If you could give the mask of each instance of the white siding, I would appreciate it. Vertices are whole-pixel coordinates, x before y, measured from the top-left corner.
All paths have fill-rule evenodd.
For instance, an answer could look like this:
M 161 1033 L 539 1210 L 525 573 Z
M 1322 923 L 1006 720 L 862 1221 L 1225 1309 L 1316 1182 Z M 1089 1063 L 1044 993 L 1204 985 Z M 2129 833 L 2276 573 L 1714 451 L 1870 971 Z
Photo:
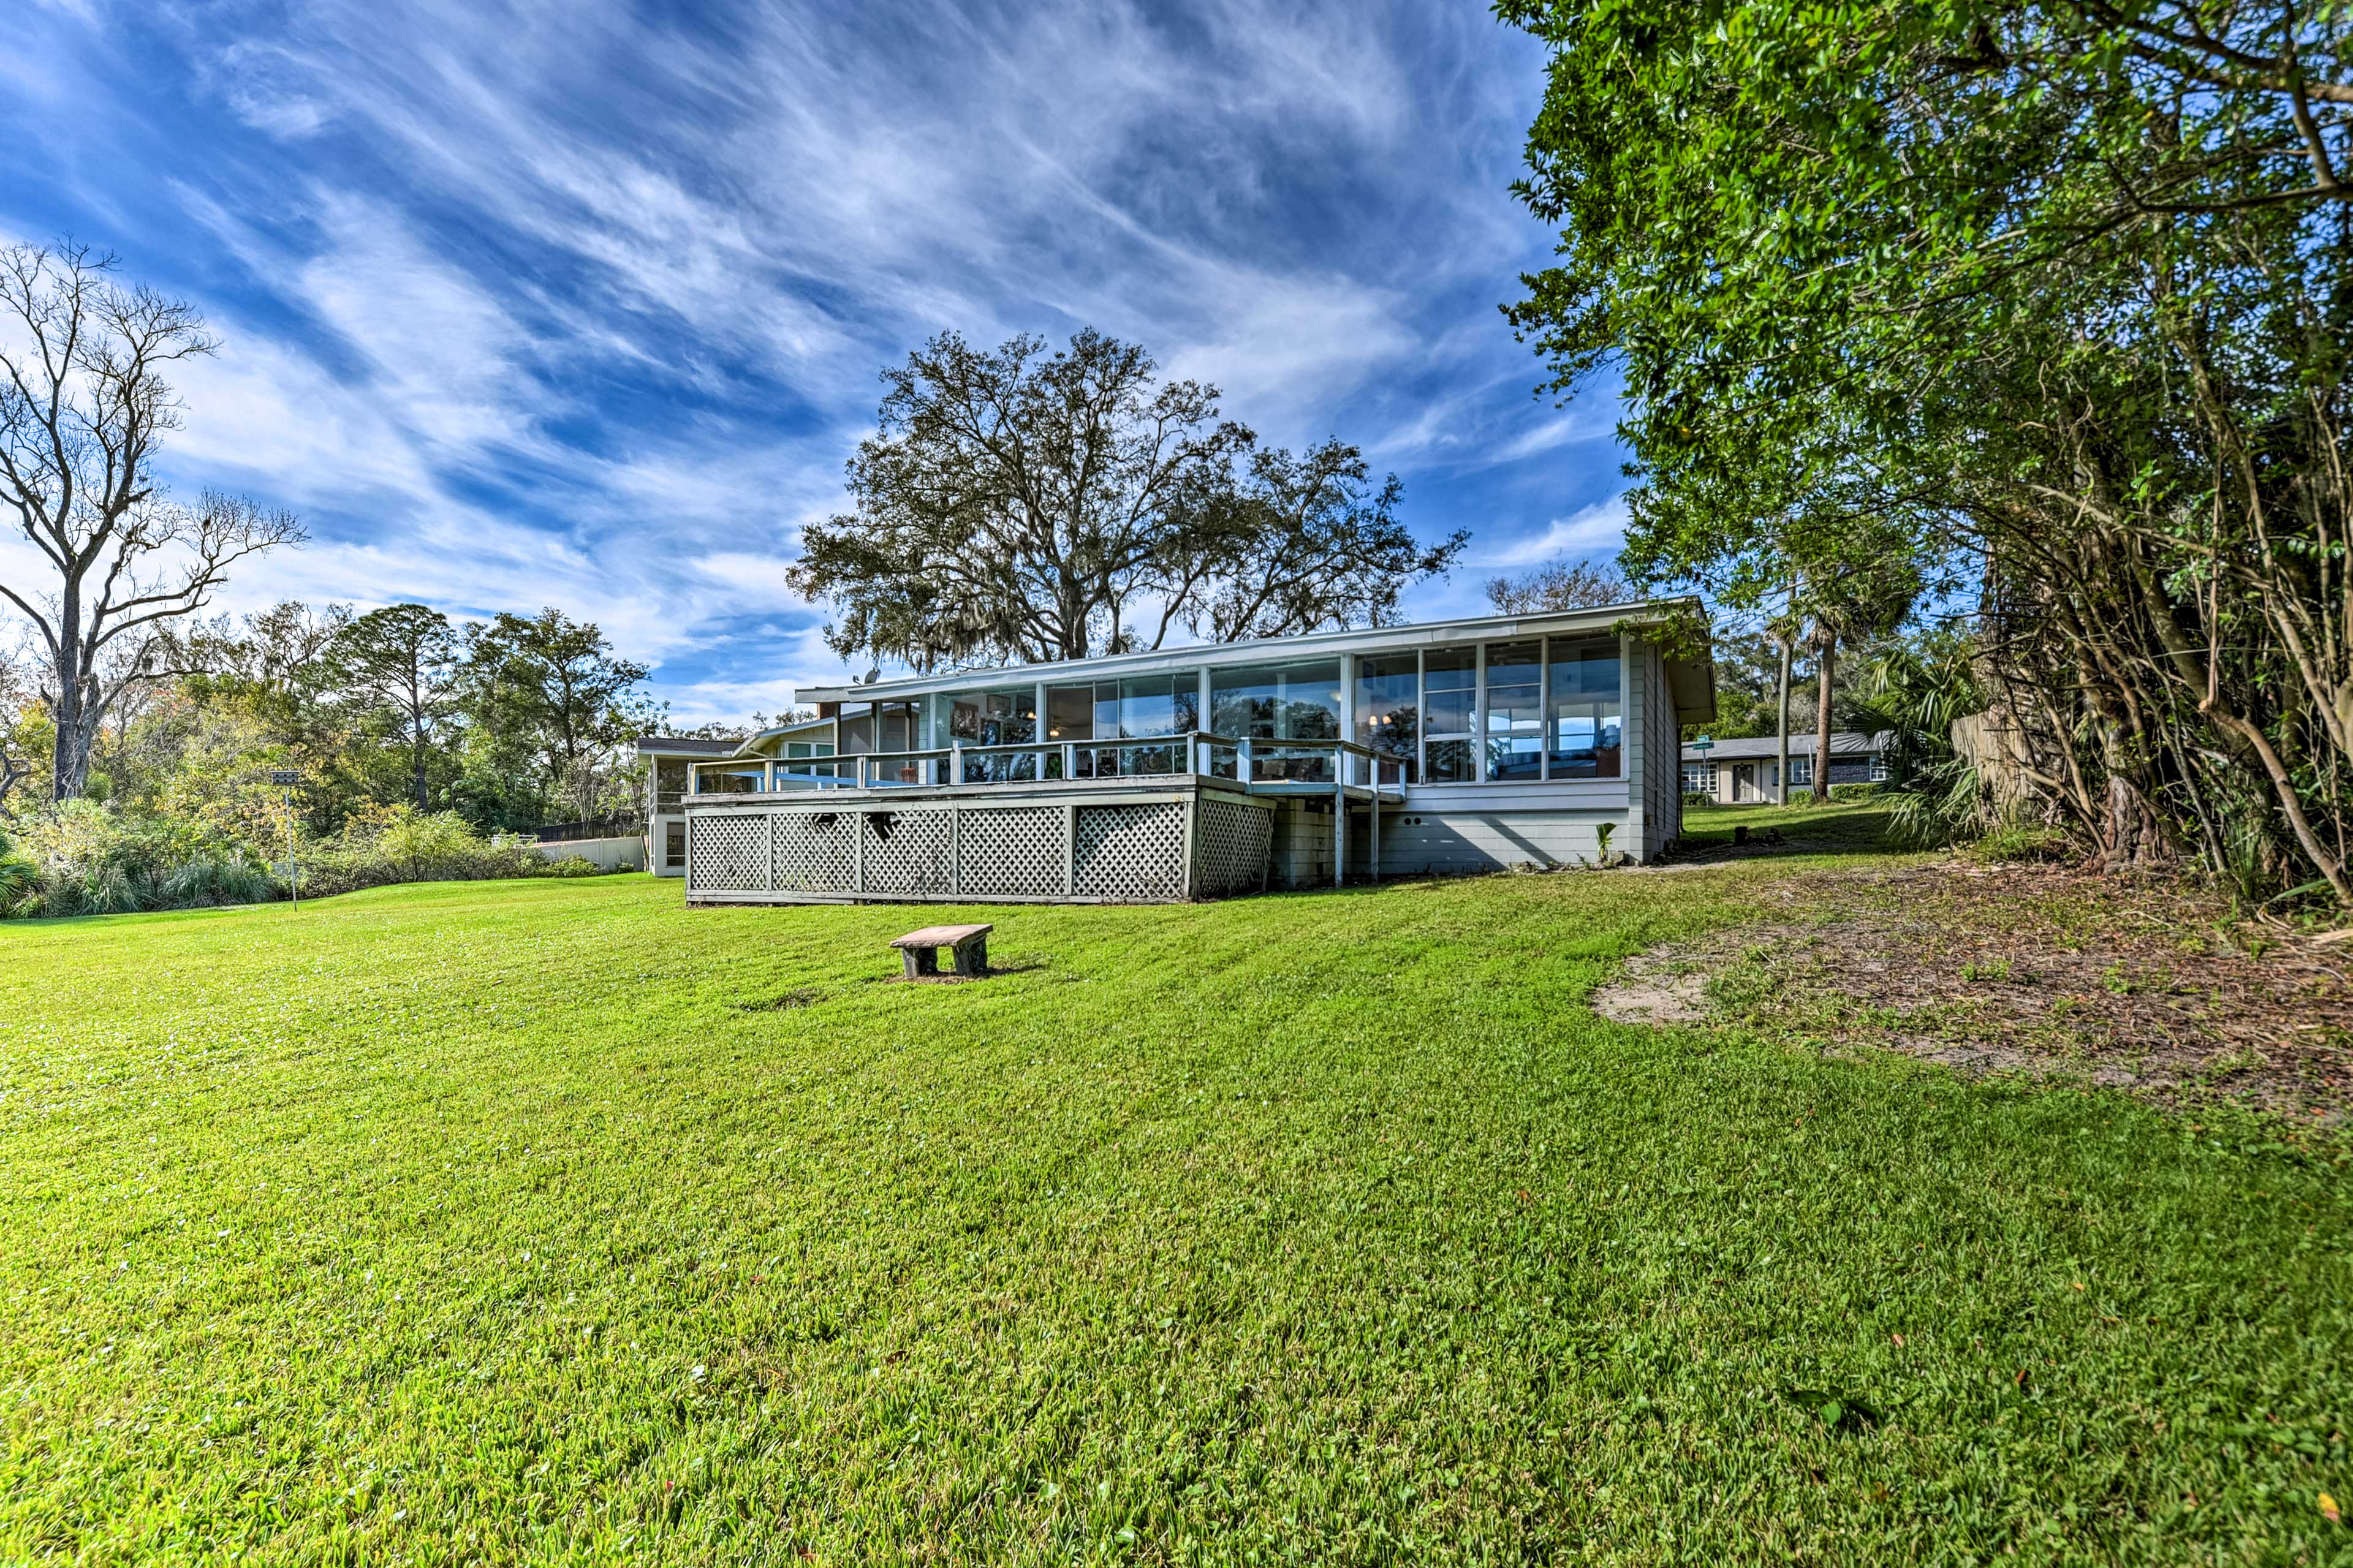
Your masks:
M 1602 854 L 1600 826 L 1610 826 L 1610 848 L 1630 852 L 1627 811 L 1558 810 L 1461 811 L 1412 808 L 1383 811 L 1381 868 L 1384 878 L 1456 874 L 1507 868 L 1516 866 L 1563 867 L 1598 861 Z

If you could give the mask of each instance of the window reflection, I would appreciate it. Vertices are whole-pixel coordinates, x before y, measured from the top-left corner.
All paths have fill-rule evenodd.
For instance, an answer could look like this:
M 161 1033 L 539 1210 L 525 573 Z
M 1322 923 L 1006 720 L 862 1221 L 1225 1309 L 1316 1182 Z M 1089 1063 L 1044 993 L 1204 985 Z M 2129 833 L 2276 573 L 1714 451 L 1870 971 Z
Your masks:
M 1487 647 L 1485 725 L 1488 778 L 1500 781 L 1533 781 L 1543 777 L 1544 731 L 1542 707 L 1542 643 L 1533 639 L 1525 642 L 1491 645 Z
M 1366 656 L 1358 659 L 1355 705 L 1358 743 L 1402 768 L 1404 780 L 1410 784 L 1419 777 L 1419 660 L 1416 655 Z M 1385 763 L 1381 773 L 1385 782 L 1396 777 L 1396 769 Z
M 1477 655 L 1475 647 L 1436 651 L 1426 655 L 1423 699 L 1424 716 L 1429 738 L 1425 751 L 1427 782 L 1436 784 L 1476 782 L 1476 760 L 1472 748 L 1476 702 Z
M 1183 735 L 1199 729 L 1198 673 L 1187 672 L 1052 688 L 1048 691 L 1050 741 L 1128 741 Z M 1076 776 L 1083 778 L 1168 773 L 1178 770 L 1183 750 L 1181 746 L 1117 747 L 1097 745 L 1079 748 L 1074 756 Z
M 1222 736 L 1264 742 L 1336 740 L 1341 737 L 1339 663 L 1337 659 L 1284 667 L 1249 667 L 1212 671 L 1211 730 Z M 1254 777 L 1261 780 L 1329 783 L 1334 780 L 1330 752 L 1288 756 L 1273 746 L 1255 759 Z
M 950 735 L 968 745 L 986 746 L 1024 744 L 1037 740 L 1036 689 L 1024 687 L 956 695 L 950 709 Z M 1038 756 L 1033 752 L 964 757 L 964 783 L 989 783 L 1035 779 L 1038 775 Z
M 1546 726 L 1548 777 L 1556 780 L 1620 777 L 1622 763 L 1620 723 L 1620 662 L 1616 643 L 1575 643 L 1555 639 L 1550 646 L 1550 708 Z

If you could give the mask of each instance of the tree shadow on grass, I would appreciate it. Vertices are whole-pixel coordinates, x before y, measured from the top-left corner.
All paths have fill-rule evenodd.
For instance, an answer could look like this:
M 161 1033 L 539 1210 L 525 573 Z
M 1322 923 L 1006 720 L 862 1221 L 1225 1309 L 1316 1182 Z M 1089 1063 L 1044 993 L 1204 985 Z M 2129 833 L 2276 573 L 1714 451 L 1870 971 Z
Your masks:
M 1659 863 L 1685 866 L 1802 857 L 1875 856 L 1899 852 L 1905 847 L 1890 838 L 1891 814 L 1877 803 L 1833 803 L 1826 807 L 1789 806 L 1684 807 L 1682 834 Z

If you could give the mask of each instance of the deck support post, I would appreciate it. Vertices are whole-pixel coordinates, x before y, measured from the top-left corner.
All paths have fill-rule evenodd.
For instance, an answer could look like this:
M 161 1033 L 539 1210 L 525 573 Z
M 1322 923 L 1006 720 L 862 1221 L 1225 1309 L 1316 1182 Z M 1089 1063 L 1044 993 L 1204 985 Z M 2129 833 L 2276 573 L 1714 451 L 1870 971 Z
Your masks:
M 1347 817 L 1346 784 L 1343 782 L 1335 784 L 1334 809 L 1335 888 L 1345 888 Z M 1335 752 L 1335 777 L 1345 777 L 1336 764 L 1343 761 L 1345 753 Z
M 1369 813 L 1369 873 L 1371 881 L 1377 886 L 1380 877 L 1380 789 L 1381 758 L 1376 753 L 1369 761 L 1372 786 Z

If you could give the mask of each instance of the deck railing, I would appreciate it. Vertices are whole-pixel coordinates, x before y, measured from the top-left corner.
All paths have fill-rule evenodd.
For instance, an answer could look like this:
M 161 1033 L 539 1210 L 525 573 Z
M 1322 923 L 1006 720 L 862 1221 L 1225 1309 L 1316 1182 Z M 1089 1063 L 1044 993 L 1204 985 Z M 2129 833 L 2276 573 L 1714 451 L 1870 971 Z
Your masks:
M 773 774 L 774 787 L 791 791 L 917 787 L 1195 775 L 1232 780 L 1248 787 L 1263 784 L 1402 791 L 1405 762 L 1346 741 L 1238 738 L 1199 731 L 1150 739 L 1063 741 L 939 747 L 839 756 L 833 760 L 844 775 Z

